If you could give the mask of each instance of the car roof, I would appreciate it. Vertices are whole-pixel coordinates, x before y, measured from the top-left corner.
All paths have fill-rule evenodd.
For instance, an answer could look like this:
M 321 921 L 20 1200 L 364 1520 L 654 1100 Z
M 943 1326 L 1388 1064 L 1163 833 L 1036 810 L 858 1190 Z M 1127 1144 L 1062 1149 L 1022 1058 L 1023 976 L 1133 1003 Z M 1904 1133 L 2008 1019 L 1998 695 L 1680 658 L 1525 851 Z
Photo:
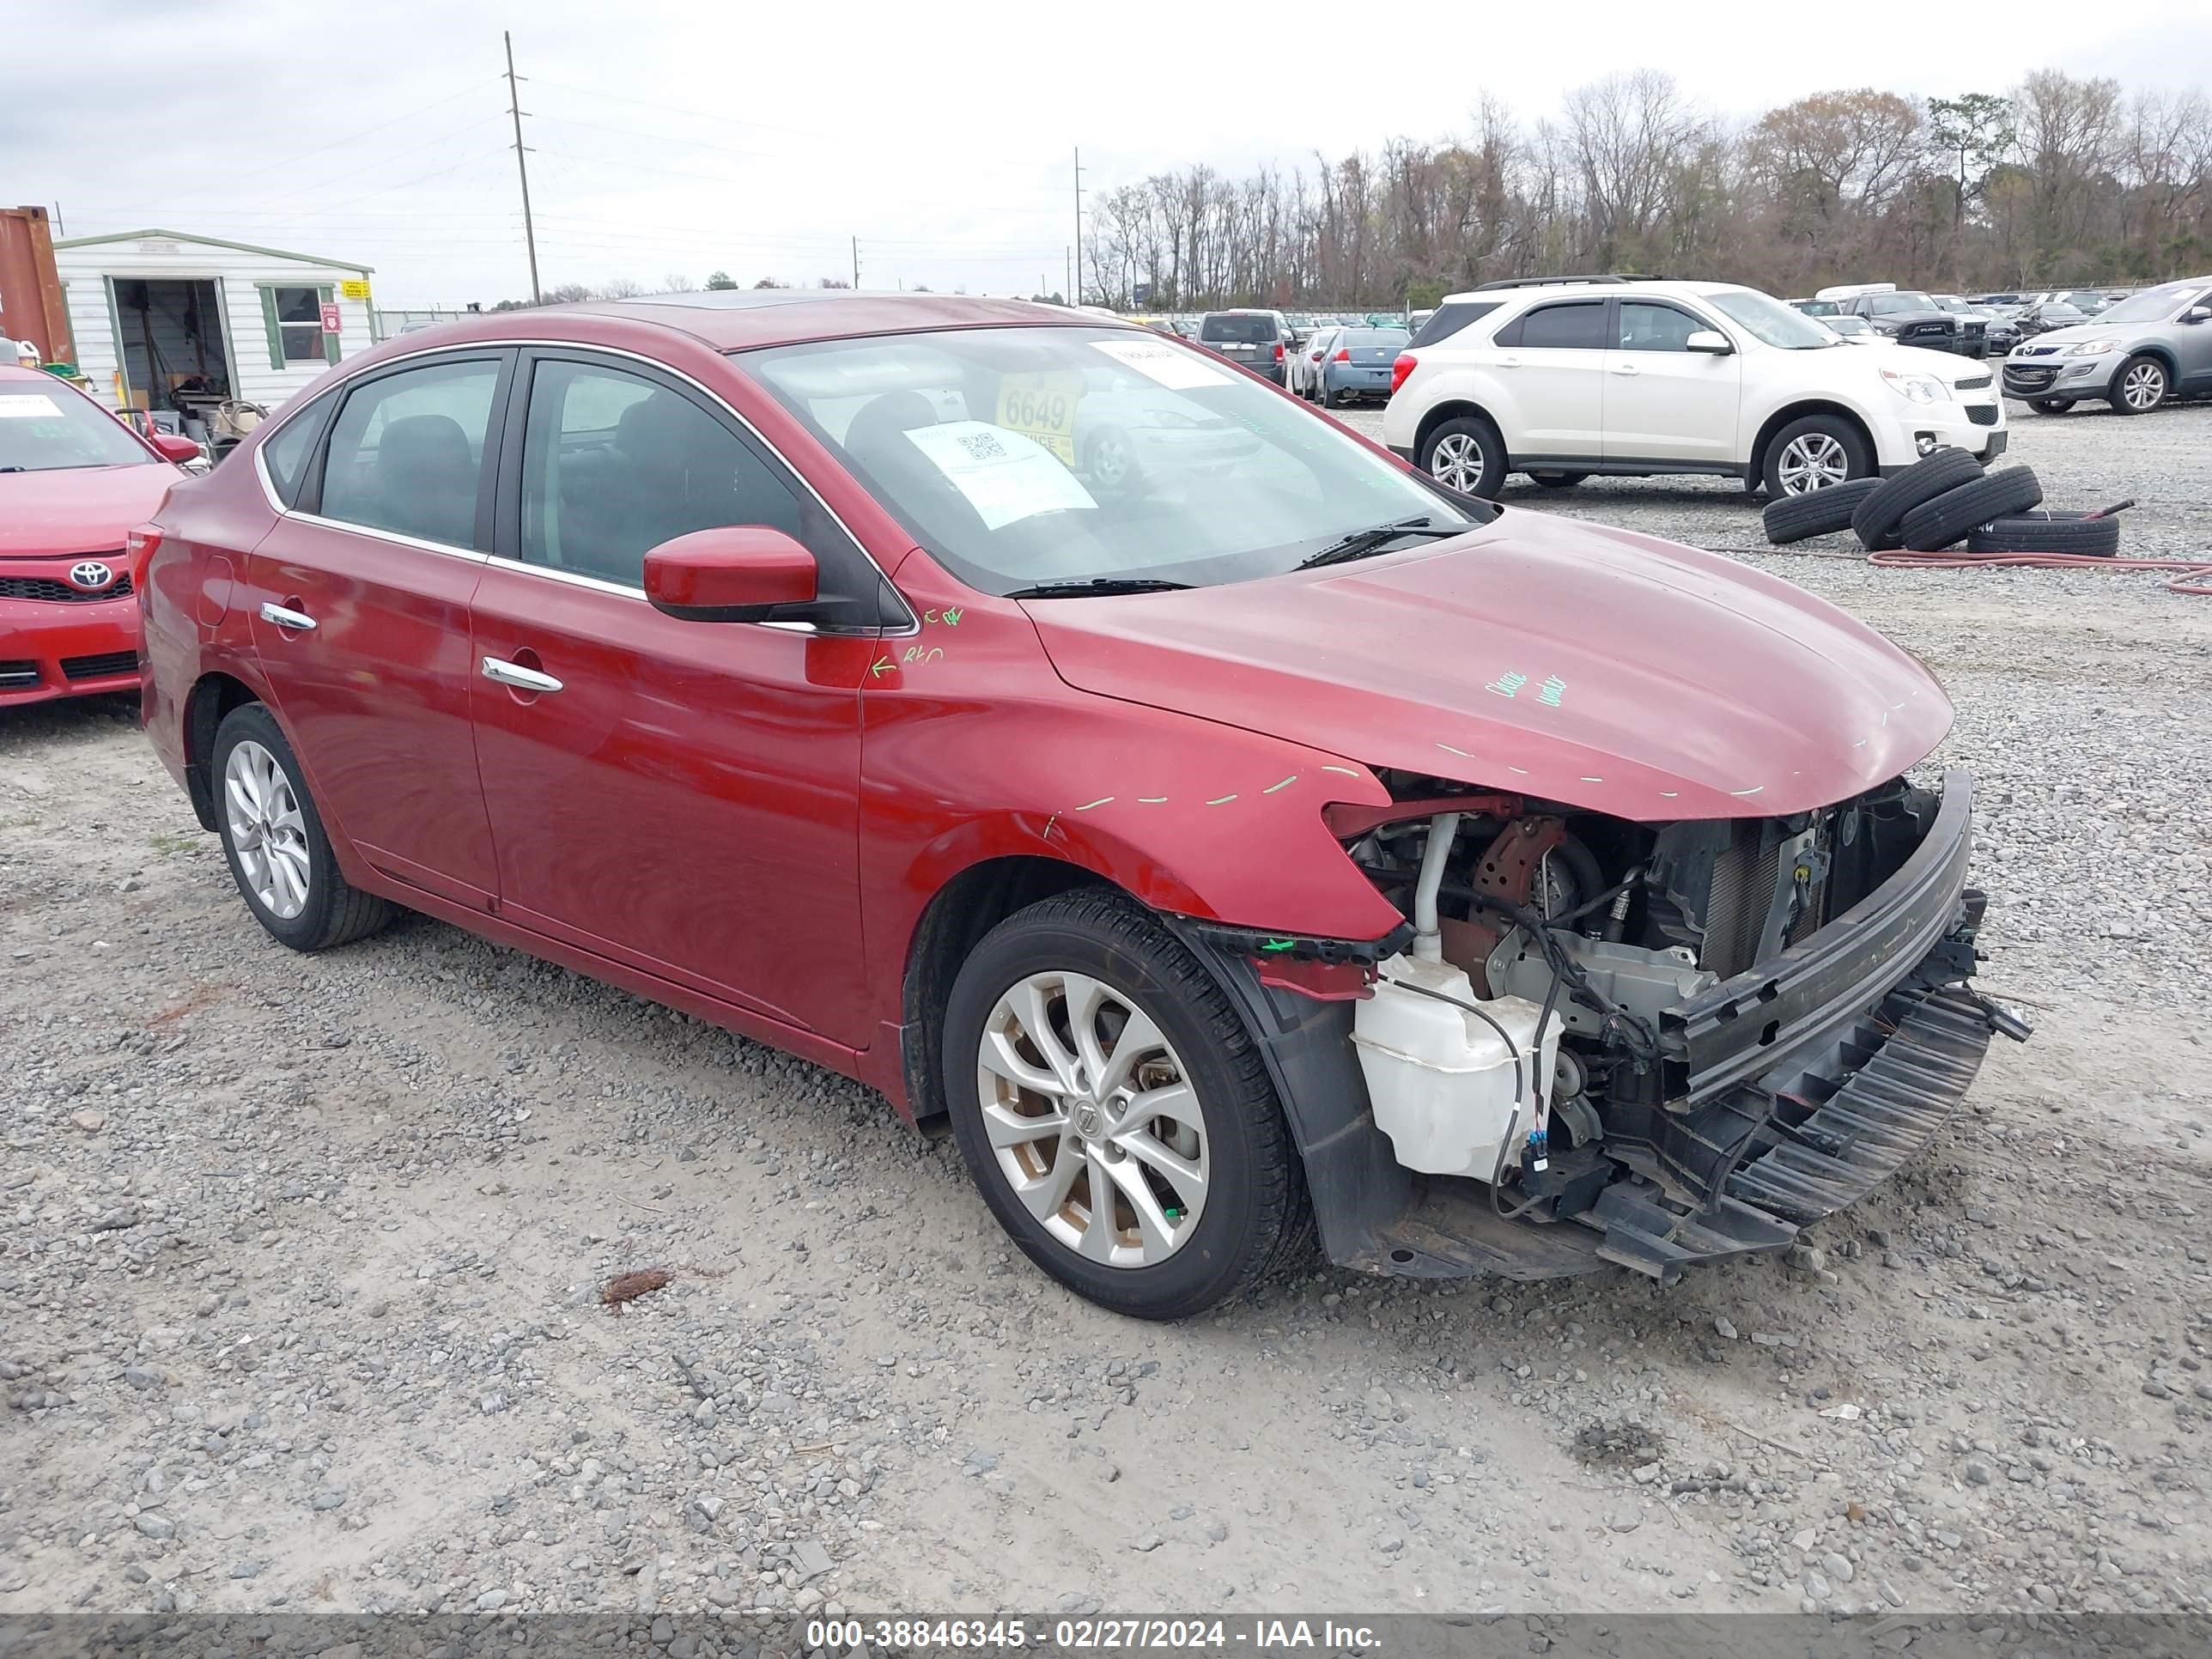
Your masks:
M 410 353 L 451 344 L 538 337 L 560 332 L 562 322 L 580 320 L 674 331 L 720 352 L 833 339 L 974 326 L 1043 325 L 1138 328 L 1115 318 L 1024 301 L 975 296 L 839 289 L 748 289 L 672 294 L 485 313 L 404 336 Z

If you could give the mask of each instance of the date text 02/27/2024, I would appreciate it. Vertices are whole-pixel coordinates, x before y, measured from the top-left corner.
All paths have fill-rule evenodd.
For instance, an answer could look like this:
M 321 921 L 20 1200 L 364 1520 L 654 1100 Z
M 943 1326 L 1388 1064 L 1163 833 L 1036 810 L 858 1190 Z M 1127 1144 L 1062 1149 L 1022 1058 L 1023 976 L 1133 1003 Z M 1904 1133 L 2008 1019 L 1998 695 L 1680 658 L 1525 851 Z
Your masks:
M 871 1646 L 896 1650 L 1047 1648 L 1060 1650 L 1243 1650 L 1248 1652 L 1372 1650 L 1376 1639 L 1372 1628 L 1326 1620 L 1188 1618 L 1093 1616 L 1071 1619 L 975 1618 L 853 1618 L 809 1621 L 805 1632 L 808 1648 Z

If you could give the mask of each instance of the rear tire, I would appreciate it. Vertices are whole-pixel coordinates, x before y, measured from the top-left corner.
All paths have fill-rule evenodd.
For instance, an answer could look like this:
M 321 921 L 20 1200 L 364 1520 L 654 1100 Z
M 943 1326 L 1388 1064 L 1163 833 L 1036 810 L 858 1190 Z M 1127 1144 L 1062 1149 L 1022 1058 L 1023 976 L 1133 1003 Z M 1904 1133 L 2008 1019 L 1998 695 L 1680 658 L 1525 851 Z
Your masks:
M 2129 416 L 2149 412 L 2165 403 L 2172 393 L 2172 378 L 2162 360 L 2141 353 L 2124 362 L 2115 375 L 2108 401 L 2114 412 Z
M 1536 483 L 1544 488 L 1555 489 L 1571 488 L 1585 482 L 1590 475 L 1587 472 L 1570 471 L 1536 472 L 1529 475 Z
M 1496 428 L 1486 416 L 1463 416 L 1442 422 L 1421 442 L 1418 462 L 1422 470 L 1440 484 L 1464 495 L 1494 500 L 1506 473 L 1504 445 Z
M 396 909 L 386 900 L 351 887 L 341 872 L 293 750 L 265 705 L 250 702 L 232 709 L 217 728 L 212 755 L 218 833 L 234 881 L 253 916 L 274 939 L 292 949 L 309 953 L 351 942 L 386 925 Z
M 2080 556 L 2111 557 L 2118 553 L 2121 528 L 2118 516 L 2092 518 L 2083 514 L 2056 511 L 2002 517 L 1974 528 L 1967 536 L 1966 549 L 1972 553 L 2061 554 Z
M 1035 1264 L 1077 1293 L 1115 1312 L 1159 1321 L 1188 1317 L 1248 1291 L 1281 1263 L 1311 1253 L 1311 1214 L 1299 1157 L 1259 1050 L 1243 1020 L 1205 968 L 1138 902 L 1115 890 L 1085 887 L 1040 901 L 994 927 L 963 963 L 952 987 L 944 1030 L 944 1081 L 954 1136 L 988 1206 Z M 1147 1116 L 1147 1102 L 1174 1100 L 1174 1115 Z M 1098 1090 L 1100 1077 L 1115 1078 L 1117 1063 L 1133 1073 L 1110 1090 Z M 1092 1212 L 1093 1180 L 1106 1194 L 1102 1210 Z
M 1776 434 L 1768 445 L 1761 471 L 1764 485 L 1770 500 L 1796 495 L 1869 476 L 1875 468 L 1869 442 L 1854 424 L 1836 415 L 1812 415 L 1790 422 Z
M 1899 538 L 1905 549 L 1924 552 L 1942 550 L 1966 538 L 1975 527 L 1998 519 L 2024 514 L 2039 504 L 2043 498 L 2039 479 L 2031 467 L 2015 466 L 1999 470 L 1954 488 L 1906 513 L 1899 527 Z
M 1856 507 L 1881 483 L 1879 479 L 1863 477 L 1793 496 L 1786 495 L 1770 501 L 1762 511 L 1762 525 L 1770 544 L 1785 545 L 1813 537 L 1849 530 Z
M 1950 446 L 1937 448 L 1883 483 L 1860 503 L 1850 526 L 1867 550 L 1883 550 L 1899 546 L 1898 532 L 1907 513 L 1952 489 L 1983 477 L 1981 462 L 1966 452 Z

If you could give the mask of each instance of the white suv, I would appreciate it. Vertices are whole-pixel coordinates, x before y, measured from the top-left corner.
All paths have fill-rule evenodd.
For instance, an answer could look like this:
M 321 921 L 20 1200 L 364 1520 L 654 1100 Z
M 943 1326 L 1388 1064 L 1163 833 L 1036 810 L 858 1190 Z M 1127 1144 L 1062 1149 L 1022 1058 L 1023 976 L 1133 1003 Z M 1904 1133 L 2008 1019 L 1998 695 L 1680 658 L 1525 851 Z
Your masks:
M 1735 477 L 1771 495 L 1792 495 L 1855 477 L 1899 471 L 1936 446 L 1954 446 L 1990 461 L 2008 442 L 2002 404 L 1988 367 L 1933 350 L 1853 349 L 1823 325 L 1759 291 L 1732 285 L 1606 276 L 1535 279 L 1496 283 L 1447 298 L 1397 361 L 1383 428 L 1388 446 L 1449 487 L 1477 495 L 1494 495 L 1508 471 L 1526 472 L 1547 487 L 1568 486 L 1592 475 L 1716 474 Z

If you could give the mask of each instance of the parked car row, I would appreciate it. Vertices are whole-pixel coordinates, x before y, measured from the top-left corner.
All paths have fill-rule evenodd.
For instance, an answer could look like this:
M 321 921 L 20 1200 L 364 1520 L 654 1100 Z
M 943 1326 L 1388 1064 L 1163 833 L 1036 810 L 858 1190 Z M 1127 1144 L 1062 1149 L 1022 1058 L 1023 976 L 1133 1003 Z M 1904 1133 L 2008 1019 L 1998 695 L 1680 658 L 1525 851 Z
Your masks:
M 1289 360 L 1288 388 L 1297 395 L 1334 409 L 1360 397 L 1386 402 L 1390 395 L 1391 366 L 1412 337 L 1404 326 L 1330 325 L 1320 327 L 1293 349 Z

